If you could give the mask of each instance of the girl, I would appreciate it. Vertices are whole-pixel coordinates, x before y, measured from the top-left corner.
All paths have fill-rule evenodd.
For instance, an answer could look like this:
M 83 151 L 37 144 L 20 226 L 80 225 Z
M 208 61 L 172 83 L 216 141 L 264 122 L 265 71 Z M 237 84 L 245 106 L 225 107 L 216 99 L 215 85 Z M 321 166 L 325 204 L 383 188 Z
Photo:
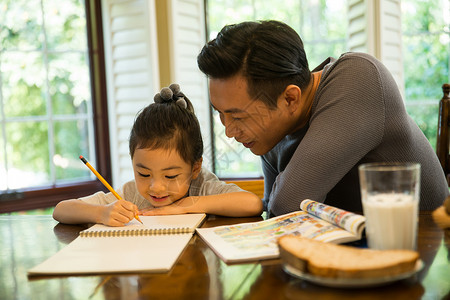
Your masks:
M 130 134 L 129 147 L 135 179 L 124 184 L 118 192 L 124 200 L 117 200 L 113 194 L 100 192 L 80 199 L 72 199 L 59 202 L 53 212 L 54 219 L 60 222 L 73 224 L 86 223 L 100 223 L 111 226 L 122 226 L 132 220 L 137 212 L 142 215 L 205 213 L 228 216 L 250 216 L 262 214 L 262 201 L 254 194 L 243 190 L 233 184 L 227 184 L 221 181 L 213 174 L 202 167 L 203 144 L 199 124 L 190 101 L 180 90 L 179 85 L 173 84 L 155 95 L 155 103 L 149 105 L 138 114 Z

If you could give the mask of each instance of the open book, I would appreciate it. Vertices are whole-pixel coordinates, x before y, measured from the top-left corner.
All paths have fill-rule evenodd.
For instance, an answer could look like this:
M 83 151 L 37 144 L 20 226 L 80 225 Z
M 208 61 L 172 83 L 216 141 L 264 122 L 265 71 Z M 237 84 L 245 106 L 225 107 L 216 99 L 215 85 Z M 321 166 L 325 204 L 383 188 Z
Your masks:
M 279 257 L 279 253 L 277 243 L 277 238 L 287 234 L 299 235 L 317 240 L 339 244 L 359 240 L 365 225 L 365 217 L 361 215 L 356 214 L 330 206 L 307 199 L 302 201 L 300 205 L 301 210 L 265 220 L 263 221 L 226 226 L 221 226 L 210 228 L 198 228 L 197 231 L 201 237 L 223 261 L 230 263 L 266 259 L 275 258 Z
M 81 231 L 79 236 L 73 241 L 51 257 L 28 271 L 28 276 L 39 275 L 59 275 L 115 273 L 158 272 L 166 272 L 170 270 L 189 242 L 195 231 L 196 227 L 200 226 L 206 216 L 205 214 L 186 214 L 184 215 L 150 216 L 139 216 L 143 223 L 133 220 L 122 227 L 113 227 L 97 224 L 88 229 Z

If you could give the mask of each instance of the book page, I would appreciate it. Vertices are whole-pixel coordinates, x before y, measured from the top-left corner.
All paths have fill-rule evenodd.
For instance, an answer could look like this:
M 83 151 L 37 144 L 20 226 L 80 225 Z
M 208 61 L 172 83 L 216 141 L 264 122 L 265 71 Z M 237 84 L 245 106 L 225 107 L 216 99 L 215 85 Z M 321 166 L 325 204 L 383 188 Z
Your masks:
M 222 226 L 210 228 L 198 228 L 197 232 L 216 253 L 220 257 L 226 262 L 236 262 L 261 259 L 275 258 L 279 256 L 277 238 L 289 234 L 299 235 L 310 238 L 326 242 L 342 243 L 358 239 L 352 234 L 326 221 L 322 220 L 303 211 L 298 211 L 263 221 L 226 226 Z
M 174 229 L 187 228 L 186 232 L 194 232 L 196 227 L 200 226 L 207 214 L 182 214 L 180 215 L 173 215 L 151 216 L 140 216 L 141 221 L 142 219 L 143 225 L 138 221 L 135 218 L 124 226 L 118 227 L 113 227 L 101 224 L 96 224 L 80 233 L 82 235 L 88 234 L 92 232 L 124 231 L 135 231 L 145 229 L 166 229 L 170 233 L 170 229 Z
M 319 218 L 327 221 L 344 229 L 361 238 L 361 233 L 364 228 L 366 219 L 364 216 L 357 214 L 321 203 L 312 200 L 306 199 L 301 202 L 300 207 L 302 210 Z

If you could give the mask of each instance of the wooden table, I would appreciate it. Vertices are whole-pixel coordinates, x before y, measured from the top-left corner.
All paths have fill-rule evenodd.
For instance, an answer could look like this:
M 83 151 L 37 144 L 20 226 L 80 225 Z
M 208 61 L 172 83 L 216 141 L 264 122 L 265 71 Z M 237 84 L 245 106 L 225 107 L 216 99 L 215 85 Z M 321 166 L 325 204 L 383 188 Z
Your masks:
M 411 278 L 380 287 L 374 288 L 344 289 L 323 287 L 292 277 L 284 272 L 279 260 L 270 260 L 252 263 L 228 265 L 221 261 L 215 254 L 196 234 L 172 270 L 165 274 L 142 274 L 86 276 L 49 277 L 27 278 L 27 270 L 49 257 L 76 238 L 79 232 L 87 227 L 58 224 L 49 216 L 0 216 L 0 299 L 166 299 L 350 299 L 450 299 L 450 232 L 444 232 L 435 225 L 429 212 L 422 212 L 419 219 L 418 250 L 425 266 L 419 273 Z M 258 220 L 263 218 L 230 218 L 210 216 L 203 226 L 207 227 Z

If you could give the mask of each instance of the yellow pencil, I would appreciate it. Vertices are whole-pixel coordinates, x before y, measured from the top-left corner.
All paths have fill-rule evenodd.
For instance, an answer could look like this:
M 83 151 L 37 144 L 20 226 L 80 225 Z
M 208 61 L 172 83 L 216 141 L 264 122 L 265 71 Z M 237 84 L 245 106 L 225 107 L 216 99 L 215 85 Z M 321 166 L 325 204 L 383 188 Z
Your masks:
M 105 186 L 118 200 L 123 200 L 120 196 L 109 184 L 91 165 L 90 164 L 81 154 L 79 158 L 83 161 L 83 162 L 96 176 Z M 135 217 L 139 222 L 143 224 L 138 215 L 137 213 L 135 216 Z

